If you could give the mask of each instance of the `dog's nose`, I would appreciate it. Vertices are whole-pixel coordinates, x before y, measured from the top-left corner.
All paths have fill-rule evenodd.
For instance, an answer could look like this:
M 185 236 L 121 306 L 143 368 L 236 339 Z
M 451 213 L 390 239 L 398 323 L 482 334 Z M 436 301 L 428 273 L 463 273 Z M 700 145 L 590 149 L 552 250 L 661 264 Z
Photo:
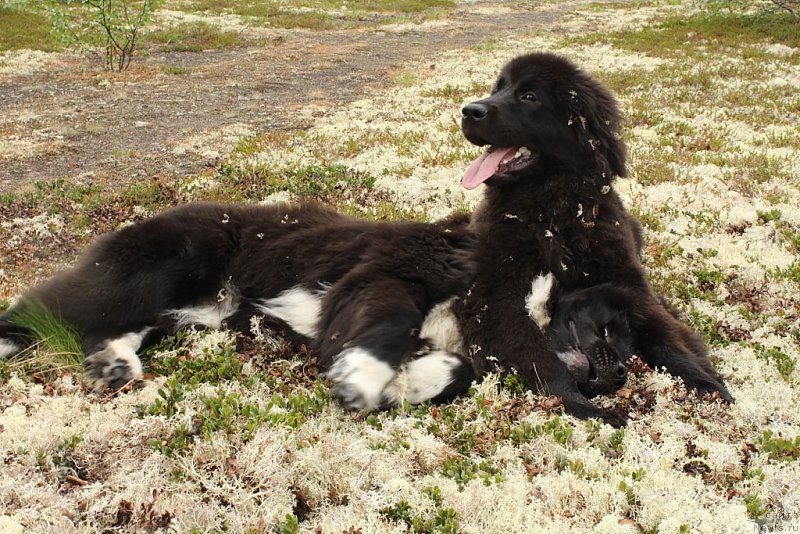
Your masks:
M 462 108 L 462 117 L 471 119 L 477 121 L 481 120 L 487 116 L 489 110 L 488 106 L 479 102 L 474 102 L 467 105 Z
M 627 373 L 627 367 L 622 362 L 618 363 L 614 371 L 615 374 L 617 378 L 621 379 L 626 377 Z

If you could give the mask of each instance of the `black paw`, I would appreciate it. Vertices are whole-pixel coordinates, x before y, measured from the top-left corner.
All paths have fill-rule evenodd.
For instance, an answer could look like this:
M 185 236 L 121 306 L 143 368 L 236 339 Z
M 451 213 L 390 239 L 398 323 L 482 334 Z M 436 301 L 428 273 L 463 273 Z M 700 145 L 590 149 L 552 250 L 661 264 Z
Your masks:
M 572 402 L 563 400 L 565 412 L 578 418 L 583 419 L 600 419 L 613 427 L 618 428 L 626 426 L 627 420 L 623 417 L 617 414 L 602 409 L 588 402 Z
M 684 383 L 687 388 L 696 390 L 698 393 L 703 394 L 707 393 L 712 394 L 717 394 L 720 399 L 728 403 L 733 403 L 735 400 L 726 387 L 721 381 L 711 377 L 704 378 L 688 379 L 684 378 Z

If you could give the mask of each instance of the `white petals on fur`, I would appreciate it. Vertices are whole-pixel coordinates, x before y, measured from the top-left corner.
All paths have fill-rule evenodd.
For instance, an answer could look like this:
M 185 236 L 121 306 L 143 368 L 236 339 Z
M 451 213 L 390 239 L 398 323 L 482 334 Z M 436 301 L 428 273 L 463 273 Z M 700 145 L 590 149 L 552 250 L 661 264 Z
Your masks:
M 181 329 L 193 325 L 199 325 L 215 329 L 221 328 L 223 321 L 237 310 L 239 306 L 239 297 L 237 292 L 231 287 L 227 287 L 219 291 L 217 300 L 210 304 L 170 310 L 166 313 L 173 316 L 176 322 L 176 328 Z
M 459 330 L 457 321 L 452 311 L 451 305 L 455 299 L 450 299 L 433 307 L 426 316 L 420 330 L 420 338 L 429 340 L 435 348 L 451 352 L 462 354 L 464 353 L 463 340 Z
M 299 286 L 281 292 L 277 297 L 263 300 L 255 307 L 264 314 L 283 321 L 296 332 L 304 336 L 312 338 L 316 336 L 321 312 L 322 291 L 313 292 Z
M 341 352 L 336 358 L 326 376 L 335 383 L 332 392 L 334 397 L 338 399 L 343 406 L 353 409 L 375 410 L 383 404 L 383 391 L 395 375 L 395 370 L 388 364 L 380 360 L 365 349 L 358 347 L 354 347 Z
M 532 281 L 531 291 L 525 300 L 525 307 L 529 315 L 539 328 L 543 330 L 549 325 L 550 317 L 547 311 L 547 303 L 550 297 L 554 281 L 554 276 L 550 273 L 538 276 Z
M 406 364 L 405 369 L 407 387 L 405 395 L 406 400 L 414 405 L 434 398 L 443 392 L 455 379 L 453 371 L 463 364 L 459 358 L 448 352 L 438 350 L 413 360 Z
M 15 354 L 20 351 L 24 347 L 10 340 L 6 339 L 0 339 L 0 359 L 8 357 Z

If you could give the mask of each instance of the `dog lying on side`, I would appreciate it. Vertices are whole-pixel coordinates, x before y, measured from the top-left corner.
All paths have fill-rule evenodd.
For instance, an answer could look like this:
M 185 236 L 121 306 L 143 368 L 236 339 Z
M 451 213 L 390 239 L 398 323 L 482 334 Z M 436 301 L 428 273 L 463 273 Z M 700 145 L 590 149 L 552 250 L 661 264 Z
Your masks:
M 526 308 L 530 317 L 545 335 L 559 359 L 563 362 L 576 381 L 580 391 L 588 397 L 612 393 L 624 385 L 627 379 L 627 365 L 635 350 L 631 322 L 637 319 L 631 315 L 635 308 L 627 291 L 607 283 L 568 292 L 559 291 L 555 277 L 549 273 L 535 278 L 526 301 Z
M 116 389 L 142 377 L 142 366 L 136 351 L 189 324 L 218 328 L 223 325 L 249 333 L 251 316 L 263 317 L 267 325 L 285 331 L 294 342 L 307 344 L 328 370 L 335 397 L 347 408 L 371 410 L 397 402 L 397 389 L 389 386 L 401 364 L 405 367 L 407 400 L 414 403 L 446 398 L 466 389 L 473 379 L 472 368 L 457 355 L 433 348 L 418 353 L 419 333 L 428 312 L 439 302 L 465 292 L 474 275 L 474 239 L 467 229 L 465 217 L 455 217 L 436 223 L 377 223 L 353 219 L 317 204 L 254 206 L 197 203 L 181 206 L 101 237 L 85 252 L 76 265 L 27 292 L 0 319 L 0 357 L 18 351 L 31 341 L 22 318 L 41 304 L 74 327 L 81 337 L 86 375 L 97 390 Z

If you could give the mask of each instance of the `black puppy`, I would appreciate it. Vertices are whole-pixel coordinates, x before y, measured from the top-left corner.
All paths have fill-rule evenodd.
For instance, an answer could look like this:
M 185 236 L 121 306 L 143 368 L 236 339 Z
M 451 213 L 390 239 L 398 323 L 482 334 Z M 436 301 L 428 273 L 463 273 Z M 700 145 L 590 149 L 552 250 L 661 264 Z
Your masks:
M 627 378 L 627 364 L 634 352 L 634 340 L 629 319 L 634 307 L 627 291 L 607 283 L 566 292 L 559 290 L 554 276 L 548 273 L 535 279 L 526 303 L 526 308 L 530 316 L 549 340 L 553 349 L 575 379 L 580 391 L 588 397 L 612 393 L 624 385 Z
M 457 300 L 453 306 L 465 344 L 479 372 L 499 366 L 516 369 L 530 387 L 561 397 L 568 412 L 581 417 L 602 417 L 617 425 L 623 421 L 591 404 L 548 340 L 523 310 L 532 282 L 540 273 L 551 272 L 565 292 L 609 283 L 630 293 L 635 315 L 643 319 L 630 326 L 640 356 L 652 367 L 663 367 L 683 379 L 687 386 L 706 392 L 717 392 L 722 399 L 733 399 L 712 366 L 700 336 L 674 317 L 649 286 L 639 256 L 641 230 L 611 186 L 616 176 L 625 176 L 625 147 L 619 135 L 620 118 L 615 100 L 605 87 L 565 59 L 552 54 L 534 53 L 511 60 L 501 71 L 489 97 L 467 105 L 462 110 L 462 130 L 468 141 L 488 148 L 467 170 L 461 184 L 468 189 L 484 184 L 485 197 L 473 215 L 470 227 L 478 236 L 476 281 L 464 299 Z
M 31 341 L 24 318 L 43 306 L 73 326 L 81 336 L 86 373 L 97 389 L 118 388 L 143 376 L 138 350 L 162 336 L 192 323 L 217 329 L 224 324 L 241 331 L 249 331 L 251 317 L 258 316 L 316 352 L 334 385 L 333 393 L 346 408 L 373 409 L 396 402 L 398 391 L 392 386 L 397 370 L 403 365 L 408 382 L 407 397 L 411 402 L 445 398 L 466 388 L 472 380 L 471 367 L 449 352 L 433 349 L 410 359 L 419 344 L 418 335 L 427 314 L 436 304 L 466 290 L 474 274 L 473 252 L 474 240 L 466 228 L 466 217 L 456 217 L 437 223 L 378 223 L 353 219 L 316 204 L 257 206 L 198 203 L 179 207 L 101 237 L 85 252 L 76 265 L 29 291 L 0 318 L 0 357 L 16 352 Z

